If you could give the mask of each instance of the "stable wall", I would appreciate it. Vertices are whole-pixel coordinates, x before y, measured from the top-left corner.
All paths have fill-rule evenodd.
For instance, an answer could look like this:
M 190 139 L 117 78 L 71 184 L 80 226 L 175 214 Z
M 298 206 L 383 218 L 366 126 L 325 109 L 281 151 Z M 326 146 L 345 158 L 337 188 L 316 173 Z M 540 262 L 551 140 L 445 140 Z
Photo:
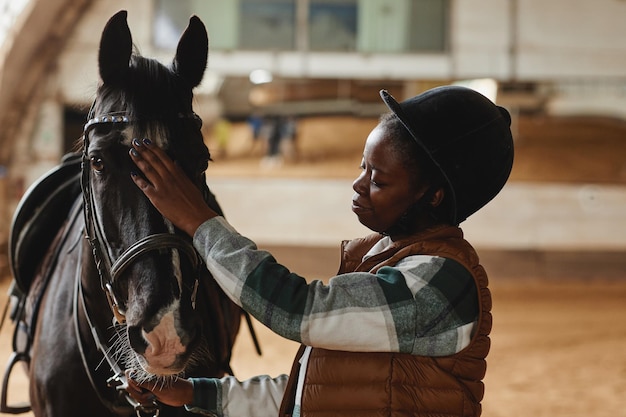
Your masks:
M 620 40 L 626 39 L 626 2 L 615 0 L 553 0 L 549 2 L 538 0 L 475 0 L 469 1 L 451 1 L 451 40 L 449 54 L 402 55 L 398 54 L 334 54 L 291 52 L 271 52 L 211 51 L 207 75 L 199 91 L 200 112 L 206 118 L 219 112 L 219 105 L 211 98 L 222 77 L 228 75 L 247 75 L 251 69 L 265 67 L 283 76 L 411 79 L 446 79 L 486 77 L 508 80 L 566 83 L 574 88 L 557 90 L 557 96 L 548 96 L 548 109 L 556 112 L 583 113 L 625 108 L 626 44 Z M 134 39 L 143 54 L 168 61 L 173 52 L 153 50 L 150 43 L 151 1 L 100 0 L 91 2 L 88 8 L 73 7 L 62 28 L 73 27 L 68 39 L 50 24 L 38 25 L 46 9 L 51 14 L 63 9 L 62 0 L 52 2 L 33 1 L 24 9 L 30 14 L 17 20 L 24 27 L 0 50 L 0 103 L 12 103 L 11 120 L 4 125 L 5 136 L 0 136 L 2 197 L 0 204 L 0 241 L 5 240 L 13 210 L 21 193 L 39 176 L 57 163 L 62 153 L 62 113 L 65 105 L 87 106 L 93 97 L 97 82 L 96 54 L 101 30 L 108 18 L 119 9 L 127 9 Z M 40 81 L 29 79 L 27 84 L 38 87 L 31 97 L 15 99 L 16 74 L 27 74 L 26 67 L 46 68 Z M 38 44 L 32 50 L 50 51 L 49 45 L 65 45 L 61 53 L 50 58 L 50 53 L 27 55 L 24 49 L 18 56 L 12 47 Z M 34 56 L 43 60 L 36 62 L 25 57 Z

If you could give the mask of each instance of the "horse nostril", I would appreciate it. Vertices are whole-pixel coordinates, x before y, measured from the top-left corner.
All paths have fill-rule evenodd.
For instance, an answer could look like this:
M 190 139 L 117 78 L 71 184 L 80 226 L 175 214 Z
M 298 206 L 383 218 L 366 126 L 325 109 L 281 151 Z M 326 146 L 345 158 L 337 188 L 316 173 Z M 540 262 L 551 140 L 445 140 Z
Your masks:
M 129 326 L 127 329 L 128 339 L 131 346 L 134 351 L 140 354 L 144 353 L 148 345 L 142 335 L 142 328 L 139 326 Z

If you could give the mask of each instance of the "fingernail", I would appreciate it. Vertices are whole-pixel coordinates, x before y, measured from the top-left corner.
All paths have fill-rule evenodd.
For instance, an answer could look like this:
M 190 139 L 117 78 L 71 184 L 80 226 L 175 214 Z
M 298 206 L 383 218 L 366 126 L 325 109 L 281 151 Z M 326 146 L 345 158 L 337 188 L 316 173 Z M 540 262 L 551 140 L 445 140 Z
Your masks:
M 130 151 L 131 155 L 136 157 L 140 155 L 139 154 L 137 150 L 133 148 L 131 148 Z
M 142 143 L 136 138 L 135 137 L 132 141 L 133 145 L 138 146 L 142 146 Z
M 149 145 L 152 143 L 150 139 L 146 138 L 143 139 L 144 144 Z

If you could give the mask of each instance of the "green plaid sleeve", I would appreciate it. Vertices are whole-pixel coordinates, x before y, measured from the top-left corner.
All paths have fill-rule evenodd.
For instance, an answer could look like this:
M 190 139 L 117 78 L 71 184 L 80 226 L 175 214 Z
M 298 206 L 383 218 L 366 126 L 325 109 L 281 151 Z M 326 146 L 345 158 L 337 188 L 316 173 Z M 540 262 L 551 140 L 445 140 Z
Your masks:
M 344 274 L 331 278 L 327 285 L 318 280 L 309 282 L 281 265 L 268 253 L 257 249 L 253 242 L 238 234 L 222 217 L 207 221 L 197 232 L 193 242 L 205 259 L 207 266 L 226 293 L 257 319 L 280 335 L 313 347 L 353 351 L 376 351 L 403 352 L 433 356 L 453 354 L 469 343 L 469 336 L 478 314 L 477 293 L 473 278 L 467 270 L 455 261 L 437 257 L 421 255 L 405 258 L 395 266 L 382 268 L 375 274 L 361 272 Z
M 186 410 L 194 413 L 204 415 L 216 417 L 221 417 L 223 416 L 221 404 L 222 392 L 221 383 L 219 379 L 209 378 L 189 378 L 193 385 L 193 403 L 185 405 Z

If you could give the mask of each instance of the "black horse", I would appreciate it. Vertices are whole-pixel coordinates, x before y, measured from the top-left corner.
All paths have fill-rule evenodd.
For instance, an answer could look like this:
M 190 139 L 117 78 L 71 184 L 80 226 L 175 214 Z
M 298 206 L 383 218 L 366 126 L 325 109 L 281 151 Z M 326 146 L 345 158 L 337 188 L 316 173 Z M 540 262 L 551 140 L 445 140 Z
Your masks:
M 183 416 L 187 411 L 158 404 L 136 404 L 126 395 L 124 370 L 132 370 L 139 380 L 152 380 L 157 384 L 166 384 L 173 378 L 184 376 L 220 376 L 231 372 L 229 364 L 231 351 L 239 328 L 242 311 L 221 292 L 197 256 L 190 240 L 159 214 L 131 180 L 131 172 L 137 171 L 128 154 L 132 138 L 149 138 L 167 151 L 204 193 L 207 202 L 219 212 L 220 208 L 206 184 L 205 171 L 211 158 L 201 133 L 201 121 L 192 109 L 192 91 L 201 81 L 207 64 L 208 44 L 206 29 L 197 17 L 192 17 L 179 42 L 174 60 L 169 67 L 134 53 L 126 12 L 122 10 L 110 19 L 102 33 L 99 54 L 100 84 L 85 127 L 80 152 L 66 161 L 47 181 L 64 190 L 51 200 L 53 205 L 66 206 L 68 211 L 50 244 L 37 233 L 36 220 L 18 222 L 16 244 L 11 243 L 13 268 L 22 277 L 17 280 L 23 294 L 18 318 L 27 331 L 25 336 L 18 336 L 15 361 L 28 361 L 31 406 L 35 415 L 50 417 L 140 415 Z M 48 207 L 37 215 L 49 230 L 59 209 Z

